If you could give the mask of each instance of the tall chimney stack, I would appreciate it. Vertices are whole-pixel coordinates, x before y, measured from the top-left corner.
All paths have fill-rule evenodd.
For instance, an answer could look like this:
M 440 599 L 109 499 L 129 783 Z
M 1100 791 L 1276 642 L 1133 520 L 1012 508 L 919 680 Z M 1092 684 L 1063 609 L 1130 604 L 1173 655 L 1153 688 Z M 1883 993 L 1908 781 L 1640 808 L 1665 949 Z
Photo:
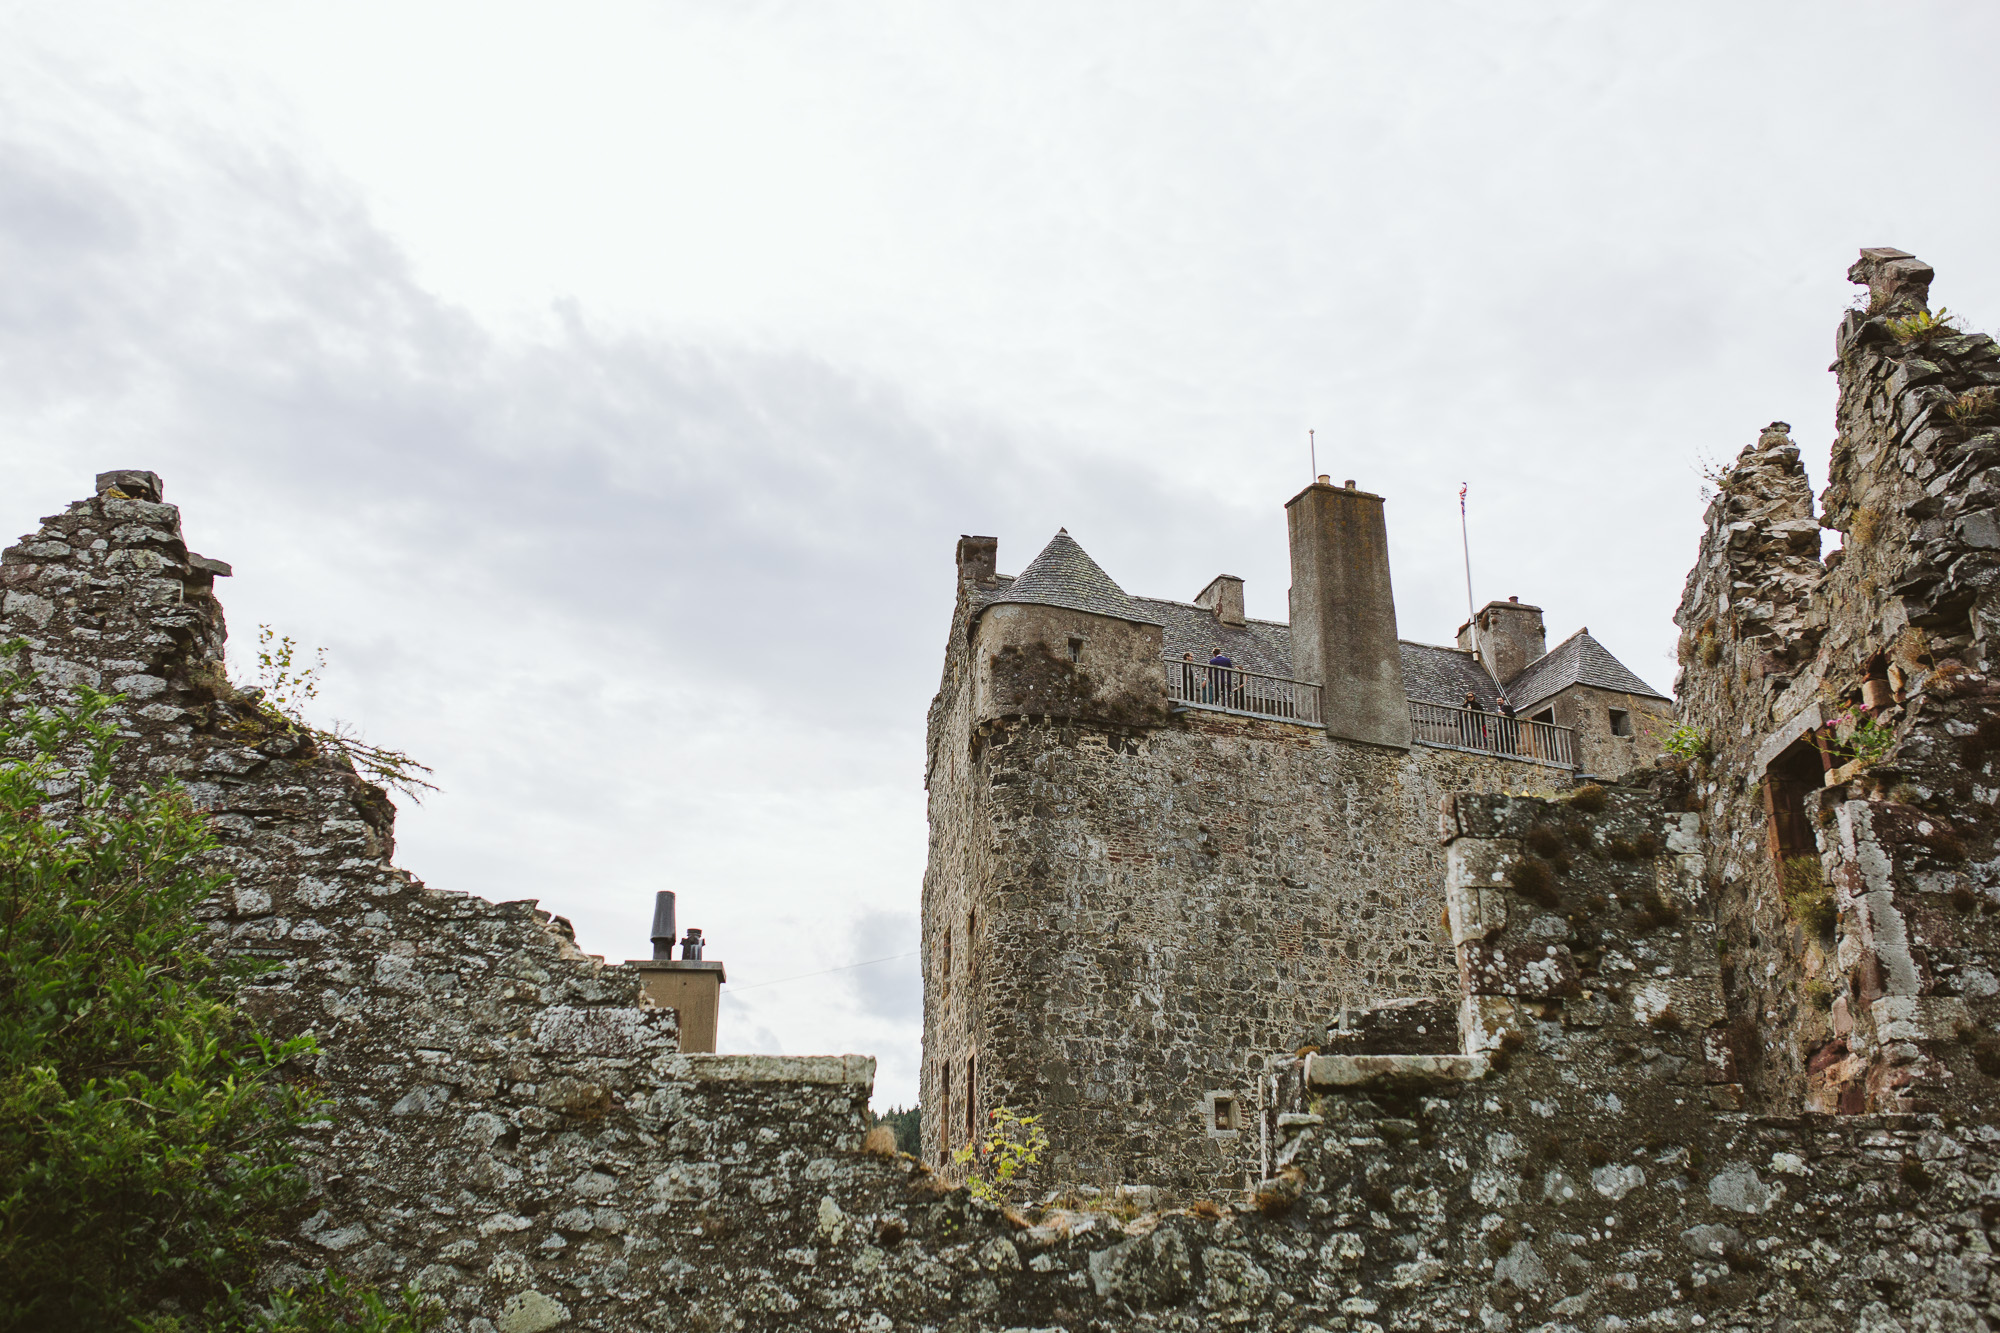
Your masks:
M 1321 685 L 1321 711 L 1329 736 L 1406 749 L 1412 744 L 1408 700 L 1403 682 L 1382 497 L 1347 486 L 1336 488 L 1323 477 L 1287 502 L 1292 582 L 1290 593 L 1292 669 L 1294 677 Z
M 673 891 L 658 891 L 656 895 L 655 910 L 651 933 L 654 960 L 671 960 L 676 939 L 676 897 Z
M 679 1048 L 682 1053 L 713 1053 L 716 1048 L 720 987 L 727 981 L 723 963 L 703 959 L 702 931 L 690 927 L 683 942 L 683 957 L 675 960 L 673 951 L 676 940 L 676 894 L 671 891 L 657 891 L 651 935 L 654 956 L 649 960 L 629 960 L 627 965 L 639 975 L 640 1005 L 675 1009 L 678 1015 Z

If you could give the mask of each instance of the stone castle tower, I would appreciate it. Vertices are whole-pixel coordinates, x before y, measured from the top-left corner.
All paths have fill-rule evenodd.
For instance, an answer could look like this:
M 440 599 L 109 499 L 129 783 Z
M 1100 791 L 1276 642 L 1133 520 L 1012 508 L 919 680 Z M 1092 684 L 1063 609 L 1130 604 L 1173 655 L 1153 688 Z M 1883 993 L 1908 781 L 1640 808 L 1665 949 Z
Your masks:
M 1540 608 L 1513 600 L 1487 605 L 1448 648 L 1399 639 L 1382 497 L 1322 478 L 1286 503 L 1292 574 L 1289 624 L 1246 618 L 1241 578 L 1219 575 L 1190 603 L 1129 596 L 1063 531 L 1017 577 L 999 575 L 994 538 L 960 539 L 956 611 L 928 730 L 930 849 L 923 899 L 925 1160 L 944 1168 L 995 1106 L 1040 1112 L 1053 1137 L 1057 1174 L 1086 1182 L 1146 1181 L 1194 1190 L 1233 1186 L 1258 1167 L 1260 1111 L 1271 1096 L 1267 1059 L 1319 1041 L 1343 1009 L 1407 999 L 1410 1022 L 1455 1041 L 1456 968 L 1443 925 L 1445 862 L 1436 827 L 1443 794 L 1568 787 L 1578 773 L 1615 776 L 1656 755 L 1672 706 L 1583 631 L 1548 652 Z M 1495 711 L 1503 684 L 1517 716 Z

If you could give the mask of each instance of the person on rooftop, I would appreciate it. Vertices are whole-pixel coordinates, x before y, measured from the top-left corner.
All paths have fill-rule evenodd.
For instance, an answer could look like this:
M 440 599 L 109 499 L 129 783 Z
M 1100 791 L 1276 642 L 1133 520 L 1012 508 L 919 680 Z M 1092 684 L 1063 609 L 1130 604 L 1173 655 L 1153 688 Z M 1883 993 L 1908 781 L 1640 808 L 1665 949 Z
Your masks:
M 1488 749 L 1486 720 L 1482 715 L 1485 711 L 1473 690 L 1468 689 L 1465 693 L 1460 720 L 1461 743 L 1468 749 Z
M 1218 644 L 1209 660 L 1209 684 L 1208 701 L 1227 707 L 1230 701 L 1231 670 L 1233 663 Z

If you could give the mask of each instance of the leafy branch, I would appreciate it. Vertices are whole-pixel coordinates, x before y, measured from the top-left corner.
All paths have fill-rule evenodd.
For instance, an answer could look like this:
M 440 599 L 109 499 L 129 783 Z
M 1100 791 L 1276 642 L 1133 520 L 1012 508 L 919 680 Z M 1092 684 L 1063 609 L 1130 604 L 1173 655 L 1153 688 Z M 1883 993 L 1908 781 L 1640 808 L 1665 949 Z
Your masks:
M 259 688 L 238 692 L 253 702 L 267 720 L 288 731 L 308 737 L 321 749 L 342 755 L 361 775 L 421 803 L 424 793 L 440 790 L 430 779 L 435 770 L 402 751 L 369 743 L 345 723 L 336 720 L 331 729 L 321 728 L 307 721 L 302 713 L 305 703 L 316 698 L 326 662 L 325 648 L 315 648 L 312 663 L 302 663 L 299 645 L 289 636 L 277 635 L 268 624 L 260 624 L 258 652 Z
M 306 1193 L 293 1132 L 328 1109 L 297 1063 L 318 1049 L 310 1035 L 282 1039 L 258 1030 L 238 1002 L 237 984 L 269 966 L 213 957 L 196 908 L 226 884 L 212 824 L 178 785 L 115 785 L 113 764 L 124 742 L 111 710 L 122 698 L 82 684 L 44 694 L 23 662 L 25 642 L 0 643 L 0 1274 L 0 1329 L 57 1329 L 104 1333 L 419 1333 L 443 1318 L 416 1293 L 382 1294 L 326 1276 L 257 1304 L 239 1294 L 257 1278 L 261 1248 Z
M 1666 751 L 1684 763 L 1691 763 L 1708 757 L 1710 753 L 1709 741 L 1702 732 L 1691 724 L 1684 723 L 1675 727 L 1665 740 Z
M 953 1160 L 961 1165 L 977 1161 L 982 1169 L 973 1171 L 968 1178 L 968 1187 L 975 1198 L 996 1206 L 1005 1205 L 1010 1185 L 1020 1173 L 1037 1163 L 1050 1142 L 1046 1131 L 1039 1126 L 1039 1116 L 1018 1114 L 1005 1106 L 989 1111 L 989 1126 L 985 1139 L 960 1147 Z

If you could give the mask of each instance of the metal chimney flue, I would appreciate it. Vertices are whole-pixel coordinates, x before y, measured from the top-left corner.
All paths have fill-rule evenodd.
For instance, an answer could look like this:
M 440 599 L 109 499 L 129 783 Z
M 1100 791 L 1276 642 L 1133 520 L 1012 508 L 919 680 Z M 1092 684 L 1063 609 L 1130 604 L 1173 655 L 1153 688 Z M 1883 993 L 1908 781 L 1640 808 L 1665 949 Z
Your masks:
M 656 895 L 656 903 L 651 935 L 654 960 L 671 960 L 677 935 L 676 922 L 675 893 L 671 891 L 658 891 Z

